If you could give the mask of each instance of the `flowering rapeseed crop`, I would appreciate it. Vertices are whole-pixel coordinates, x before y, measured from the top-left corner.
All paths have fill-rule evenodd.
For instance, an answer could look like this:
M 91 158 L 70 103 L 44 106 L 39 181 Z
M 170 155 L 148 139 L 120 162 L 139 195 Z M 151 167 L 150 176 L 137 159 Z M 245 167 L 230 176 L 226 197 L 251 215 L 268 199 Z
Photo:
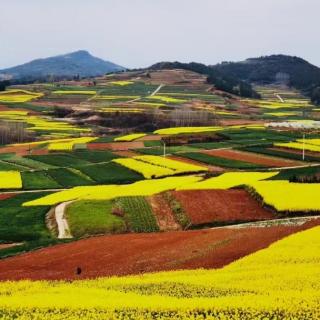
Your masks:
M 320 183 L 314 183 L 310 184 L 306 183 L 291 183 L 288 181 L 279 181 L 258 181 L 250 183 L 252 187 L 262 198 L 265 203 L 273 207 L 279 211 L 292 211 L 290 212 L 301 211 L 305 212 L 312 211 L 320 211 L 320 202 L 318 197 L 320 194 Z
M 195 270 L 157 273 L 134 276 L 106 278 L 68 282 L 25 281 L 17 282 L 0 282 L 0 314 L 7 319 L 19 317 L 26 319 L 124 319 L 166 319 L 174 320 L 188 319 L 199 320 L 230 319 L 234 320 L 251 319 L 319 319 L 320 287 L 319 265 L 320 261 L 320 226 L 312 229 L 292 235 L 275 243 L 269 247 L 239 260 L 221 269 L 213 270 Z
M 320 145 L 310 144 L 307 143 L 307 140 L 305 144 L 304 144 L 301 142 L 297 142 L 279 143 L 275 143 L 274 146 L 287 148 L 291 149 L 295 149 L 302 150 L 304 149 L 308 151 L 319 152 L 320 152 Z
M 277 172 L 230 172 L 219 175 L 219 176 L 215 177 L 189 185 L 185 185 L 180 188 L 181 190 L 216 189 L 227 189 L 238 186 L 243 185 L 250 184 L 256 181 L 267 179 L 279 173 Z
M 16 171 L 0 171 L 0 189 L 21 189 L 22 187 L 22 181 L 21 177 L 20 172 Z
M 72 139 L 68 141 L 54 142 L 49 144 L 48 149 L 48 150 L 53 151 L 72 151 L 74 147 L 74 145 L 79 144 L 85 144 L 95 140 L 96 139 L 98 139 L 95 137 L 80 137 L 82 138 L 78 138 Z
M 115 138 L 114 141 L 118 141 L 127 142 L 135 140 L 142 137 L 146 135 L 147 134 L 141 133 L 137 133 L 135 134 L 131 134 Z
M 201 172 L 209 170 L 204 167 L 185 163 L 180 161 L 173 160 L 166 158 L 158 156 L 137 156 L 132 158 L 117 159 L 113 160 L 113 161 L 122 165 L 143 175 L 147 179 L 178 174 L 182 173 L 195 172 Z
M 111 185 L 89 186 L 85 186 L 77 187 L 55 193 L 49 195 L 23 204 L 25 206 L 31 206 L 54 205 L 65 201 L 74 200 L 107 200 L 119 197 L 132 196 L 147 196 L 169 190 L 173 190 L 185 184 L 189 184 L 200 180 L 202 177 L 188 176 L 182 177 L 171 177 L 154 180 L 146 180 L 140 181 L 127 185 Z
M 32 92 L 25 90 L 9 90 L 0 93 L 0 102 L 9 103 L 20 103 L 27 102 L 40 97 L 44 95 L 41 93 Z

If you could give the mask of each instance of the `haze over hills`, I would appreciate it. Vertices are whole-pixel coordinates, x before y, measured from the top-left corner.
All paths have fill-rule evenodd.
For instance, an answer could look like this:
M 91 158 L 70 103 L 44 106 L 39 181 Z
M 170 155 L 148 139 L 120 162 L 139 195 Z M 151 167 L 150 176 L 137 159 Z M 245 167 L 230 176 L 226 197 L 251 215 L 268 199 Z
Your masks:
M 34 79 L 43 79 L 49 76 L 60 77 L 71 77 L 75 76 L 86 77 L 103 75 L 104 73 L 115 72 L 125 70 L 125 68 L 111 62 L 102 60 L 102 59 L 92 56 L 88 51 L 80 50 L 75 52 L 42 59 L 37 59 L 27 63 L 0 71 L 0 78 L 19 80 L 25 79 L 29 80 Z

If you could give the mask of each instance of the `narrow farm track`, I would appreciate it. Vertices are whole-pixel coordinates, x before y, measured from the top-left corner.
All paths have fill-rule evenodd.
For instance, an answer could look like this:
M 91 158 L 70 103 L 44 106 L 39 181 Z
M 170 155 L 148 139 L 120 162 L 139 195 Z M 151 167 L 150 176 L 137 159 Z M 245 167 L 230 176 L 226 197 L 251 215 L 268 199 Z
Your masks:
M 161 89 L 164 85 L 165 84 L 160 84 L 158 88 L 153 92 L 149 95 L 152 96 L 153 96 L 157 94 Z
M 65 216 L 65 211 L 68 205 L 74 201 L 67 201 L 69 202 L 64 202 L 56 206 L 55 211 L 55 217 L 58 228 L 58 239 L 67 239 L 72 238 L 72 236 L 69 227 L 68 222 Z
M 268 228 L 235 228 L 227 227 L 216 229 L 185 231 L 163 232 L 147 234 L 126 234 L 110 236 L 104 236 L 89 238 L 65 244 L 61 244 L 16 256 L 0 260 L 0 280 L 12 280 L 29 279 L 38 280 L 47 279 L 52 280 L 93 278 L 107 276 L 117 276 L 171 270 L 205 268 L 220 268 L 242 257 L 267 247 L 274 242 L 294 233 L 307 229 L 320 224 L 320 219 L 316 219 L 299 226 L 272 226 Z M 82 271 L 81 275 L 77 275 L 76 270 L 80 266 Z

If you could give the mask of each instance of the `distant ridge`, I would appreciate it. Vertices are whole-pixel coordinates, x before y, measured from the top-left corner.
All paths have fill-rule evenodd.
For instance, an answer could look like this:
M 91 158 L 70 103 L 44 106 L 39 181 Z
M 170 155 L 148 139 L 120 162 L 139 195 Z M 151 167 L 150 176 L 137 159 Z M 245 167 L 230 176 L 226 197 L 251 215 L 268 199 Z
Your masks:
M 0 70 L 0 79 L 27 80 L 43 79 L 51 76 L 59 78 L 66 77 L 70 78 L 76 76 L 85 77 L 98 76 L 107 73 L 125 70 L 125 68 L 111 62 L 102 60 L 102 59 L 92 56 L 88 51 L 80 50 L 71 53 L 45 58 L 41 59 L 37 59 L 27 63 L 6 69 Z

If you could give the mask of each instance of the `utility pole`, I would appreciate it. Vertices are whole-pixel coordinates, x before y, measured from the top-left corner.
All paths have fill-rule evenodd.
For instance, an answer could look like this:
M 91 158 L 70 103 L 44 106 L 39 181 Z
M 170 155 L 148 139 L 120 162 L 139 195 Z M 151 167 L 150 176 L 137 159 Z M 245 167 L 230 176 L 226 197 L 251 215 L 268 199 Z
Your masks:
M 163 143 L 163 157 L 166 157 L 166 144 L 164 140 Z
M 303 132 L 303 151 L 302 158 L 304 162 L 305 159 L 305 132 Z

